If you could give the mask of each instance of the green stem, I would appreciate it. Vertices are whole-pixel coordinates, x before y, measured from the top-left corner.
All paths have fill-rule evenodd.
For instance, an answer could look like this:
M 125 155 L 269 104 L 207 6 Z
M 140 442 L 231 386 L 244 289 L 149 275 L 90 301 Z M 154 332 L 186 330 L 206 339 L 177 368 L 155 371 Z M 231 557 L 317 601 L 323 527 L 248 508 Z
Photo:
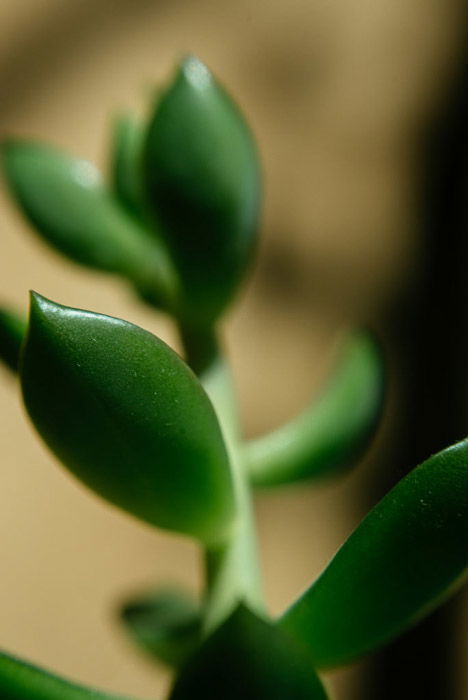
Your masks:
M 200 371 L 199 377 L 216 410 L 230 458 L 237 506 L 237 520 L 228 541 L 222 545 L 205 551 L 205 561 L 207 584 L 205 603 L 204 632 L 208 633 L 221 623 L 240 602 L 246 603 L 255 611 L 262 612 L 264 608 L 262 588 L 258 562 L 256 530 L 252 504 L 245 467 L 242 460 L 243 451 L 241 447 L 235 397 L 231 374 L 220 352 L 213 332 L 199 335 L 190 333 L 185 327 L 181 332 L 189 364 Z

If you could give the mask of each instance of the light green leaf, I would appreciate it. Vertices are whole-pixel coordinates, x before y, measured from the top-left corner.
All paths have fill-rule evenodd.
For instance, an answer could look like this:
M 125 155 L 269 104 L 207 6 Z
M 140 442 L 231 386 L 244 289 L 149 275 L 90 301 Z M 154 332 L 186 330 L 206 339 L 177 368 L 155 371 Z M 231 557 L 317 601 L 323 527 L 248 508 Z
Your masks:
M 373 336 L 367 332 L 355 332 L 348 338 L 339 362 L 320 397 L 293 420 L 271 433 L 256 439 L 246 445 L 244 455 L 251 483 L 256 487 L 267 487 L 333 475 L 353 464 L 367 446 L 382 415 L 384 394 L 385 374 L 382 353 Z
M 201 616 L 199 607 L 192 598 L 178 590 L 168 589 L 160 589 L 126 602 L 122 608 L 120 614 L 121 619 L 131 637 L 139 647 L 164 664 L 177 667 L 188 658 L 201 641 Z
M 466 577 L 468 562 L 468 439 L 433 456 L 399 482 L 367 516 L 345 543 L 319 578 L 285 614 L 279 622 L 279 626 L 308 647 L 317 667 L 324 667 L 347 663 L 394 638 L 425 615 L 463 583 Z
M 13 195 L 21 210 L 43 239 L 75 262 L 94 268 L 122 275 L 127 278 L 138 288 L 153 296 L 161 306 L 171 308 L 176 302 L 178 281 L 171 262 L 164 245 L 156 236 L 152 236 L 116 202 L 101 180 L 100 174 L 92 164 L 72 157 L 57 149 L 34 142 L 12 140 L 3 144 L 3 161 L 5 173 Z
M 300 646 L 273 625 L 255 615 L 241 605 L 206 641 L 189 660 L 176 681 L 169 700 L 326 700 L 326 694 L 309 659 Z
M 255 241 L 260 204 L 260 175 L 256 149 L 250 131 L 235 104 L 198 59 L 191 57 L 183 61 L 173 82 L 158 100 L 150 123 L 144 151 L 145 176 L 149 201 L 153 204 L 156 216 L 179 271 L 185 294 L 183 316 L 193 325 L 209 325 L 218 317 L 232 297 L 246 270 Z
M 150 333 L 122 320 L 58 305 L 37 295 L 32 295 L 30 322 L 22 359 L 21 378 L 24 401 L 31 418 L 41 436 L 64 464 L 84 483 L 112 503 L 156 526 L 195 536 L 208 543 L 222 541 L 233 518 L 233 490 L 228 457 L 214 409 L 196 377 L 174 351 Z
M 8 654 L 0 651 L 0 696 L 2 700 L 129 700 L 131 699 L 106 693 L 72 683 L 35 666 L 31 665 Z

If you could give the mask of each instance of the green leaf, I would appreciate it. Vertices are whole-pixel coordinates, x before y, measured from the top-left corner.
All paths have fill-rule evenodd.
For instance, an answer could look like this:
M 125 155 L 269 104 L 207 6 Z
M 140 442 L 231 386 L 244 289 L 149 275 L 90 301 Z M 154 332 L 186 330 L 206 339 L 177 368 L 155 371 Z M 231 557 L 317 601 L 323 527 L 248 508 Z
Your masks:
M 116 196 L 129 212 L 141 219 L 146 220 L 147 216 L 142 177 L 142 150 L 145 133 L 141 124 L 131 113 L 120 116 L 115 122 L 111 147 L 111 164 L 112 188 Z
M 0 651 L 0 697 L 4 700 L 126 700 L 121 696 L 105 693 L 73 683 L 5 653 Z
M 324 667 L 347 663 L 394 638 L 429 612 L 460 585 L 466 577 L 468 561 L 468 439 L 433 456 L 399 482 L 367 516 L 345 543 L 321 576 L 286 613 L 279 622 L 280 626 L 308 647 L 317 666 Z
M 20 349 L 26 330 L 27 323 L 24 319 L 10 310 L 0 308 L 0 359 L 15 373 L 18 368 Z
M 250 131 L 235 104 L 200 61 L 190 56 L 181 64 L 175 79 L 157 103 L 150 125 L 144 151 L 144 162 L 148 195 L 180 273 L 185 293 L 184 316 L 194 325 L 210 324 L 218 317 L 232 297 L 245 271 L 254 245 L 260 202 L 260 176 L 256 150 Z
M 354 464 L 368 444 L 382 415 L 384 400 L 385 374 L 382 353 L 373 336 L 367 332 L 355 332 L 348 339 L 339 363 L 321 396 L 293 420 L 271 433 L 254 440 L 246 445 L 244 455 L 251 483 L 256 487 L 269 487 L 303 480 L 332 475 Z
M 24 348 L 21 370 L 21 379 L 25 404 L 31 418 L 41 436 L 64 464 L 82 481 L 110 502 L 156 526 L 195 536 L 208 543 L 217 542 L 225 536 L 233 517 L 233 490 L 228 457 L 214 409 L 196 377 L 174 351 L 149 332 L 122 320 L 62 306 L 33 294 L 29 328 Z
M 136 644 L 158 660 L 170 666 L 180 666 L 193 652 L 200 642 L 201 636 L 201 618 L 199 606 L 187 595 L 177 590 L 167 589 L 157 590 L 128 602 L 123 607 L 121 611 L 121 619 Z
M 55 148 L 37 143 L 25 141 L 8 141 L 3 146 L 3 160 L 6 177 L 14 198 L 24 214 L 43 239 L 75 262 L 94 268 L 122 275 L 127 278 L 140 289 L 151 292 L 161 306 L 170 307 L 174 305 L 177 294 L 177 279 L 164 245 L 154 235 L 153 237 L 119 206 L 103 183 L 99 173 L 92 164 L 72 157 Z
M 271 624 L 256 616 L 242 605 L 207 639 L 182 670 L 170 695 L 170 700 L 290 700 L 326 700 L 326 695 L 310 661 L 299 646 Z

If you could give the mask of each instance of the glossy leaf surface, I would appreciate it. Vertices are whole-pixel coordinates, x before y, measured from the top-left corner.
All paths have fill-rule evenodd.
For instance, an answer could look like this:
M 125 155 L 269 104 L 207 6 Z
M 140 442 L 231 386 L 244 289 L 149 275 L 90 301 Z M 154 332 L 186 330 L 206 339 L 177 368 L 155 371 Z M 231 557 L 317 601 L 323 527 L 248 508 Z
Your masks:
M 13 194 L 23 213 L 46 241 L 75 262 L 95 268 L 123 275 L 144 290 L 150 290 L 163 306 L 167 306 L 175 303 L 177 280 L 170 260 L 164 247 L 156 237 L 151 237 L 112 197 L 104 185 L 96 168 L 88 162 L 74 158 L 59 150 L 42 144 L 24 141 L 10 141 L 3 145 L 3 159 L 6 176 Z
M 129 698 L 125 699 L 121 696 L 105 693 L 72 683 L 35 666 L 31 665 L 8 654 L 0 652 L 0 697 L 4 700 L 130 700 Z
M 246 268 L 255 240 L 260 198 L 260 177 L 255 146 L 247 125 L 233 102 L 200 61 L 192 57 L 183 62 L 174 81 L 158 101 L 147 135 L 144 159 L 148 195 L 180 273 L 185 292 L 184 316 L 193 324 L 209 324 L 219 315 L 231 298 Z
M 177 590 L 163 589 L 135 599 L 125 604 L 121 611 L 121 619 L 133 639 L 139 647 L 160 661 L 170 666 L 180 666 L 198 646 L 201 638 L 201 618 L 199 608 L 191 598 Z
M 216 416 L 208 398 L 195 376 L 174 351 L 150 333 L 122 320 L 59 305 L 33 294 L 29 329 L 24 348 L 21 377 L 25 405 L 33 422 L 44 440 L 60 459 L 77 477 L 110 502 L 156 526 L 195 536 L 207 543 L 223 537 L 233 517 L 233 491 L 227 454 Z
M 468 439 L 433 456 L 399 482 L 367 516 L 338 552 L 322 575 L 286 613 L 279 622 L 280 626 L 308 647 L 317 666 L 323 667 L 347 663 L 397 636 L 432 609 L 465 579 L 468 562 Z
M 10 310 L 0 308 L 0 358 L 12 371 L 16 372 L 18 368 L 20 349 L 26 330 L 27 325 L 25 320 Z
M 239 607 L 230 618 L 210 636 L 184 667 L 174 686 L 169 700 L 275 700 L 326 700 L 326 694 L 308 658 L 301 648 L 274 626 L 256 616 L 245 607 Z
M 271 433 L 254 440 L 246 445 L 245 458 L 251 483 L 257 487 L 268 487 L 335 474 L 353 463 L 367 445 L 382 415 L 385 382 L 383 358 L 379 347 L 370 333 L 357 331 L 347 339 L 340 361 L 321 396 L 293 420 Z

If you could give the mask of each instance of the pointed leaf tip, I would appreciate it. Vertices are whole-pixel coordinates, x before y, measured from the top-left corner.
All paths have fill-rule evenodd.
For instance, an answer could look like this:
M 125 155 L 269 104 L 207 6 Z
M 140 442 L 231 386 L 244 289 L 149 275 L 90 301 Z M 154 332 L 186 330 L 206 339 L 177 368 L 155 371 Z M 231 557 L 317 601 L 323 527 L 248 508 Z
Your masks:
M 24 401 L 30 417 L 44 440 L 61 461 L 84 483 L 112 503 L 156 526 L 195 536 L 208 543 L 220 541 L 230 526 L 233 513 L 233 494 L 229 462 L 218 422 L 210 401 L 195 376 L 173 350 L 149 332 L 122 320 L 57 304 L 32 292 L 29 327 L 22 360 L 21 377 Z
M 260 169 L 254 140 L 246 123 L 234 102 L 215 79 L 205 65 L 195 57 L 189 56 L 180 65 L 175 77 L 157 104 L 151 118 L 143 151 L 144 177 L 147 195 L 179 273 L 183 289 L 181 315 L 193 325 L 209 325 L 217 319 L 230 301 L 247 269 L 255 243 L 261 196 Z

